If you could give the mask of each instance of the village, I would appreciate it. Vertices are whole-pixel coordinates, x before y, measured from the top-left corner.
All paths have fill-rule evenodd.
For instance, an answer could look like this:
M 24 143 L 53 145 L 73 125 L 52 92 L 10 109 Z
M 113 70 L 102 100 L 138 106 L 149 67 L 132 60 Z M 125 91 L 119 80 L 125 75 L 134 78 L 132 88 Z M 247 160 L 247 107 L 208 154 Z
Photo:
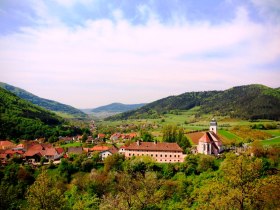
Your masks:
M 57 144 L 52 144 L 44 141 L 44 139 L 37 139 L 33 141 L 22 141 L 17 145 L 8 140 L 0 141 L 0 155 L 1 165 L 5 165 L 10 158 L 16 158 L 22 160 L 25 164 L 29 164 L 33 166 L 53 164 L 59 164 L 62 158 L 68 158 L 72 155 L 79 155 L 84 154 L 90 159 L 94 154 L 98 154 L 101 162 L 102 161 L 109 156 L 118 153 L 124 155 L 124 157 L 129 159 L 138 156 L 148 156 L 160 163 L 167 163 L 184 162 L 186 155 L 181 147 L 176 142 L 143 142 L 138 136 L 136 132 L 132 133 L 116 133 L 112 134 L 105 144 L 105 139 L 106 135 L 102 133 L 99 133 L 96 138 L 88 136 L 83 146 L 73 147 L 61 147 Z M 212 119 L 210 123 L 209 131 L 203 132 L 203 135 L 198 139 L 198 144 L 193 146 L 191 151 L 193 154 L 218 155 L 223 151 L 223 146 L 221 141 L 217 134 L 217 123 L 215 119 Z M 82 143 L 83 136 L 79 135 L 74 137 L 60 137 L 59 142 L 64 145 L 70 144 L 75 142 Z M 115 145 L 121 145 L 119 147 Z

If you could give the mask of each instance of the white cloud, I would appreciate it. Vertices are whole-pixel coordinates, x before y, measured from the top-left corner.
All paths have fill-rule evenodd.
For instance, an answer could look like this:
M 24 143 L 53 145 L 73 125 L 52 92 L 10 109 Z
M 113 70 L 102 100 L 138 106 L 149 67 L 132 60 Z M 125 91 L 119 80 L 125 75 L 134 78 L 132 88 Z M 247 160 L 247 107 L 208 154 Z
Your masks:
M 53 99 L 79 107 L 90 107 L 115 101 L 119 101 L 128 103 L 147 102 L 170 95 L 192 90 L 221 89 L 236 85 L 252 83 L 261 83 L 270 85 L 279 86 L 279 72 L 268 72 L 263 69 L 256 71 L 254 65 L 261 65 L 276 61 L 280 58 L 280 28 L 255 23 L 249 20 L 246 9 L 239 7 L 234 20 L 218 25 L 212 25 L 207 22 L 199 22 L 193 23 L 186 21 L 167 25 L 163 25 L 155 18 L 151 18 L 146 25 L 133 25 L 123 18 L 117 10 L 114 22 L 108 19 L 98 20 L 88 20 L 84 27 L 70 28 L 55 21 L 47 26 L 35 29 L 29 28 L 22 28 L 23 32 L 0 38 L 0 56 L 1 76 L 2 80 L 23 87 L 43 97 Z M 39 10 L 42 10 L 42 17 L 49 19 L 48 14 L 44 6 L 38 5 Z
M 278 22 L 279 25 L 280 21 L 280 1 L 278 0 L 251 0 L 252 3 L 258 8 L 259 12 L 262 16 L 270 21 L 274 22 Z

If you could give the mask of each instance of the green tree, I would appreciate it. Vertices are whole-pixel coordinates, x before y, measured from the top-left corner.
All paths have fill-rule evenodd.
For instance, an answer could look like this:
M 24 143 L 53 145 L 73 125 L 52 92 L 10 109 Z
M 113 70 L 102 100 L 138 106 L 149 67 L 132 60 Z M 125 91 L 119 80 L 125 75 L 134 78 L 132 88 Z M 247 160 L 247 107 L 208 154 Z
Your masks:
M 40 209 L 47 210 L 61 209 L 64 205 L 65 201 L 64 199 L 63 192 L 59 189 L 56 186 L 54 181 L 49 178 L 46 172 L 47 171 L 43 171 L 37 178 L 33 185 L 30 186 L 27 192 L 27 196 L 26 196 L 28 207 L 29 209 L 40 210 Z

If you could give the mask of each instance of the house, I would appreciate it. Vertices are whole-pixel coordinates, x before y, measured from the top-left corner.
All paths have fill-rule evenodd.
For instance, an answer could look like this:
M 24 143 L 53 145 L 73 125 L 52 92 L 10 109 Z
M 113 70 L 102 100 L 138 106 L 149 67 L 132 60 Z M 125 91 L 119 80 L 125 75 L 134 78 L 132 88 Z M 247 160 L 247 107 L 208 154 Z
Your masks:
M 128 147 L 124 145 L 122 146 L 121 146 L 118 152 L 121 154 L 125 155 L 125 149 Z
M 18 157 L 19 158 L 23 157 L 24 151 L 20 150 L 10 149 L 6 150 L 5 150 L 4 154 L 6 154 L 8 158 L 14 157 Z
M 222 141 L 220 139 L 217 134 L 217 123 L 215 119 L 212 119 L 210 123 L 210 127 L 208 132 L 204 133 L 204 134 L 199 140 L 197 148 L 197 152 L 203 154 L 210 155 L 212 154 L 217 155 L 223 151 L 222 145 Z
M 55 160 L 59 159 L 63 156 L 64 152 L 63 148 L 47 148 L 45 151 L 44 157 L 45 157 L 49 160 Z
M 67 144 L 73 142 L 74 141 L 74 137 L 59 137 L 59 140 Z
M 186 155 L 183 154 L 183 150 L 181 149 L 177 143 L 157 142 L 142 142 L 138 141 L 131 144 L 127 147 L 126 146 L 125 151 L 124 153 L 126 158 L 130 158 L 134 156 L 149 156 L 156 160 L 158 162 L 164 163 L 179 162 L 183 162 Z
M 10 141 L 4 140 L 6 141 L 0 141 L 0 149 L 4 150 L 16 147 L 16 145 Z
M 111 135 L 110 140 L 115 141 L 121 138 L 121 134 L 119 133 L 113 133 L 115 134 Z
M 33 159 L 35 163 L 40 161 L 42 157 L 44 157 L 48 160 L 55 160 L 59 159 L 63 156 L 64 150 L 61 148 L 55 148 L 50 144 L 35 144 L 30 147 L 29 147 L 24 155 L 24 158 L 25 156 L 26 160 Z
M 101 140 L 105 139 L 106 135 L 102 133 L 98 134 L 98 137 L 97 138 Z
M 110 147 L 106 146 L 95 146 L 90 150 L 93 152 L 99 152 L 101 159 L 103 160 L 107 157 L 118 152 L 118 149 L 114 146 Z

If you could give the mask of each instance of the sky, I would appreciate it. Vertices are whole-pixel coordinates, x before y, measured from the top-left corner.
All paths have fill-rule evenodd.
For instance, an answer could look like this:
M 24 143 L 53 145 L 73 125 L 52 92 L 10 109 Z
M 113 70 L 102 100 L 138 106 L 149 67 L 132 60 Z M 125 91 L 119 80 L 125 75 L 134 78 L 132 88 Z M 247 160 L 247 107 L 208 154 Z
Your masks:
M 262 84 L 275 88 L 280 86 L 280 0 L 132 0 L 0 0 L 0 81 L 22 88 L 38 96 L 74 106 L 78 108 L 92 108 L 114 102 L 120 102 L 130 104 L 151 102 L 172 95 L 176 95 L 191 91 L 223 90 L 236 86 L 250 84 Z

